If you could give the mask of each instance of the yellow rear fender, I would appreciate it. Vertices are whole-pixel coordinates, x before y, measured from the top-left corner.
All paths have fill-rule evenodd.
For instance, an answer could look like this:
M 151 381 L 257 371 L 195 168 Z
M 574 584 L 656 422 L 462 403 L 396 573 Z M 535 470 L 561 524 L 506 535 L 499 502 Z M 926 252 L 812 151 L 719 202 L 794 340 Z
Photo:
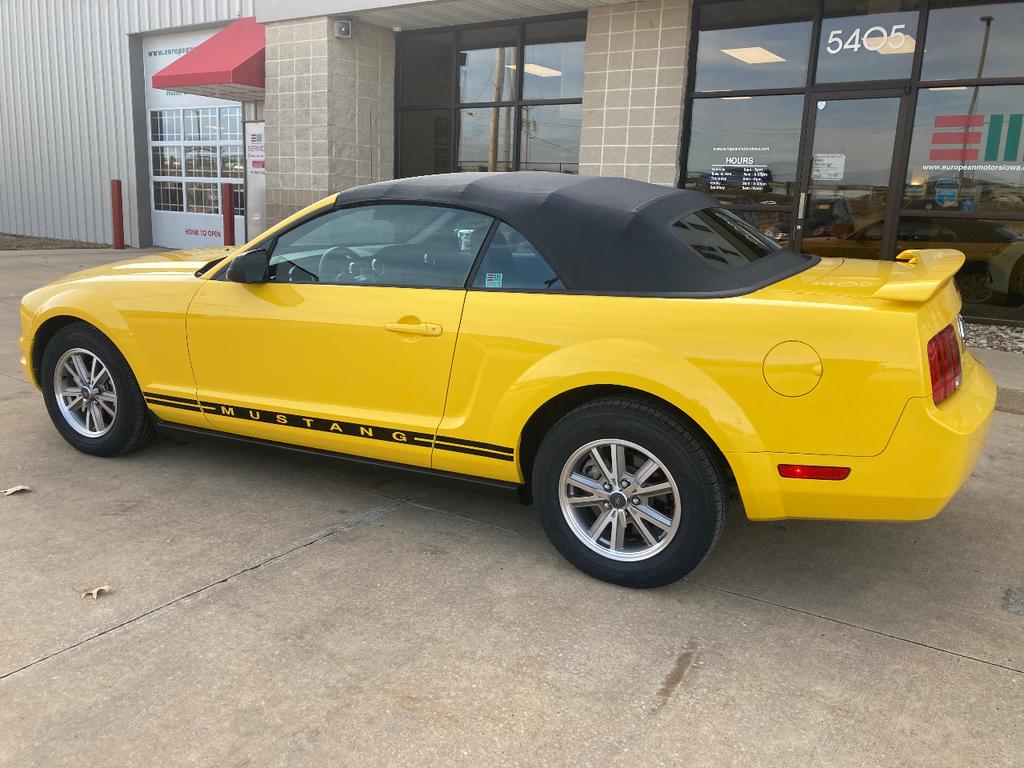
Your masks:
M 632 339 L 619 341 L 604 339 L 559 349 L 537 361 L 506 392 L 500 410 L 495 413 L 495 434 L 515 434 L 521 437 L 530 420 L 548 404 L 570 392 L 587 388 L 626 388 L 663 400 L 693 420 L 723 452 L 764 450 L 764 445 L 744 410 L 709 376 L 684 357 L 657 346 Z M 649 370 L 657 371 L 657 379 L 644 375 Z M 608 360 L 609 349 L 616 350 L 613 360 Z

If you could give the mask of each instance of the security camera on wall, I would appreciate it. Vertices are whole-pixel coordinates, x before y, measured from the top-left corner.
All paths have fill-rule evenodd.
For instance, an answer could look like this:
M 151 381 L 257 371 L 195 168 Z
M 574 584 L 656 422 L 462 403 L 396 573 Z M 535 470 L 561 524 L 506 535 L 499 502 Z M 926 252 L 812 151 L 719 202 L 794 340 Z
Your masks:
M 353 33 L 353 25 L 351 19 L 336 19 L 334 22 L 334 38 L 351 38 Z

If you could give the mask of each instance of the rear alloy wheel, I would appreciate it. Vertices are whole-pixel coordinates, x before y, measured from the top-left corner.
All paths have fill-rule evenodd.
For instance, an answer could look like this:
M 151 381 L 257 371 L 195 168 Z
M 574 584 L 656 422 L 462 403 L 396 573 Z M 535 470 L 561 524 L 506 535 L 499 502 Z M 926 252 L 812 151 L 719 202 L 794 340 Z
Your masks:
M 682 517 L 678 488 L 672 475 L 659 459 L 639 445 L 623 440 L 598 440 L 581 446 L 565 463 L 561 477 L 559 498 L 562 512 L 572 531 L 587 547 L 608 558 L 625 562 L 644 560 L 655 555 L 668 545 L 679 530 Z
M 671 583 L 693 570 L 714 546 L 724 524 L 725 486 L 721 468 L 707 447 L 704 436 L 675 416 L 640 401 L 608 398 L 586 403 L 563 417 L 542 441 L 534 466 L 533 491 L 545 530 L 552 542 L 571 563 L 595 578 L 631 587 L 653 587 Z
M 46 406 L 53 423 L 65 440 L 80 451 L 99 456 L 114 456 L 137 449 L 147 442 L 153 433 L 147 406 L 128 363 L 111 341 L 93 327 L 84 323 L 74 323 L 60 329 L 49 342 L 43 352 L 39 377 Z

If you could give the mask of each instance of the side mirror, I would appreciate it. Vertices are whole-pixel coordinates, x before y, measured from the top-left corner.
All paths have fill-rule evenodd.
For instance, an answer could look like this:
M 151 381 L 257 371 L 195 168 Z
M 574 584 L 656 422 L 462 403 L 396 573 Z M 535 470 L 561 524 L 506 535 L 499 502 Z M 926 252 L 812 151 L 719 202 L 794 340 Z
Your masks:
M 234 282 L 252 284 L 267 282 L 267 275 L 270 257 L 268 251 L 262 248 L 245 252 L 234 257 L 228 267 L 226 273 L 227 280 Z

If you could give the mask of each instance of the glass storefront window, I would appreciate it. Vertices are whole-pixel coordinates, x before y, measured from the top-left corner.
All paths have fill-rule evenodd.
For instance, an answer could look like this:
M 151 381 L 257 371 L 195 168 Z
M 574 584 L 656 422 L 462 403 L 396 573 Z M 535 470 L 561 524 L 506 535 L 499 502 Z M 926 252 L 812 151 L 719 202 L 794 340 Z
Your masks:
M 535 105 L 522 107 L 520 151 L 520 169 L 558 172 L 563 173 L 579 173 L 579 151 L 581 120 L 581 104 L 566 104 L 561 105 Z
M 183 194 L 181 182 L 163 181 L 153 181 L 153 206 L 155 210 L 162 211 L 170 211 L 179 212 L 183 211 Z
M 586 28 L 586 16 L 574 14 L 543 19 L 433 32 L 412 32 L 399 35 L 398 176 L 409 176 L 456 171 L 547 170 L 578 174 Z M 424 84 L 428 94 L 416 91 L 416 84 Z
M 927 35 L 927 48 L 923 58 L 922 80 L 986 77 L 1021 77 L 1024 73 L 1024 55 L 1021 50 L 1021 42 L 1024 38 L 1024 3 L 971 4 L 963 7 L 940 7 L 951 3 L 932 4 L 929 15 Z
M 921 248 L 952 248 L 965 253 L 966 263 L 955 278 L 968 314 L 996 319 L 1021 319 L 1021 307 L 1024 302 L 1024 221 L 1008 221 L 969 219 L 902 217 L 899 224 L 898 250 Z
M 585 19 L 570 19 L 556 22 L 540 22 L 526 25 L 525 36 L 523 75 L 523 100 L 581 98 L 583 93 Z
M 470 107 L 460 110 L 460 130 L 457 161 L 457 171 L 513 171 L 512 128 L 513 107 Z
M 816 75 L 816 82 L 842 82 L 899 78 L 906 78 L 910 75 L 917 38 L 918 12 L 907 7 L 912 4 L 895 0 L 888 2 L 876 2 L 868 0 L 826 0 L 819 42 Z
M 241 146 L 220 146 L 220 176 L 224 178 L 243 178 L 245 174 L 245 165 Z
M 817 101 L 806 214 L 804 224 L 802 251 L 828 256 L 836 238 L 848 237 L 855 230 L 882 222 L 886 211 L 894 148 L 893 128 L 896 124 L 901 100 L 896 97 Z M 876 252 L 862 256 L 878 258 L 880 253 Z
M 449 172 L 451 168 L 451 141 L 452 117 L 450 109 L 416 110 L 404 112 L 402 116 L 402 127 L 400 139 L 400 164 L 399 175 L 405 177 Z
M 218 185 L 214 183 L 200 182 L 185 182 L 186 211 L 194 213 L 219 214 L 220 210 L 219 206 Z
M 173 176 L 177 177 L 182 175 L 182 151 L 180 146 L 152 146 L 152 171 L 154 176 Z
M 704 92 L 715 91 L 794 87 L 805 85 L 812 33 L 811 12 L 806 3 L 784 0 L 770 4 L 735 1 L 701 6 L 698 41 L 696 90 Z M 736 27 L 737 20 L 743 20 L 745 27 Z
M 962 86 L 921 89 L 918 96 L 903 205 L 908 210 L 940 210 L 970 212 L 1024 214 L 1024 95 L 1024 85 L 1004 86 Z
M 218 153 L 216 147 L 191 146 L 184 146 L 185 175 L 192 177 L 218 177 Z
M 442 32 L 401 37 L 400 52 L 401 71 L 400 84 L 400 102 L 402 106 L 440 106 L 450 104 L 453 98 L 454 76 L 454 32 Z
M 516 59 L 518 33 L 516 27 L 497 27 L 468 30 L 462 33 L 459 57 L 459 98 L 462 103 L 497 102 L 512 100 L 515 96 L 516 74 L 518 63 Z
M 737 205 L 790 203 L 794 197 L 804 96 L 800 95 L 703 98 L 693 100 L 686 186 L 710 193 L 724 203 Z
M 218 109 L 214 108 L 183 109 L 184 135 L 184 141 L 195 141 L 212 142 L 218 140 Z

